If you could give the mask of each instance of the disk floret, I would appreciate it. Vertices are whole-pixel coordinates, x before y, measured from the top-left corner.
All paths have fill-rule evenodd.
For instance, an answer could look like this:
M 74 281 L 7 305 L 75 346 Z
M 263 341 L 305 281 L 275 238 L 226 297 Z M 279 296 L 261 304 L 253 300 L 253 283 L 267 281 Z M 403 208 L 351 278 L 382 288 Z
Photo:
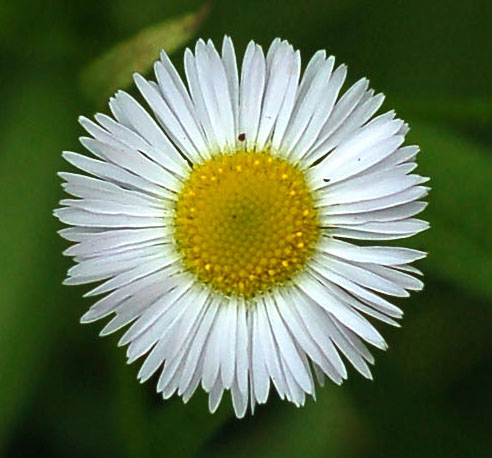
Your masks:
M 267 152 L 240 152 L 232 154 L 220 155 L 195 166 L 179 193 L 175 209 L 175 238 L 185 266 L 203 282 L 226 295 L 253 297 L 273 287 L 290 281 L 295 274 L 303 268 L 313 251 L 319 236 L 319 225 L 313 197 L 307 185 L 303 171 L 286 160 L 274 156 Z

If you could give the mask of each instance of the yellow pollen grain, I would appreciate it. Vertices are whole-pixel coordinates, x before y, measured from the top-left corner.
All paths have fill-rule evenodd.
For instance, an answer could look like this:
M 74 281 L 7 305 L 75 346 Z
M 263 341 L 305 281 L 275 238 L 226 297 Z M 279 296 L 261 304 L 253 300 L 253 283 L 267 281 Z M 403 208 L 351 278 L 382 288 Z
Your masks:
M 228 296 L 251 298 L 292 280 L 298 271 L 302 270 L 314 251 L 320 232 L 317 212 L 311 192 L 307 185 L 303 170 L 283 159 L 275 157 L 268 152 L 240 152 L 219 155 L 194 166 L 193 170 L 185 181 L 175 204 L 174 237 L 185 269 L 195 274 L 199 281 Z

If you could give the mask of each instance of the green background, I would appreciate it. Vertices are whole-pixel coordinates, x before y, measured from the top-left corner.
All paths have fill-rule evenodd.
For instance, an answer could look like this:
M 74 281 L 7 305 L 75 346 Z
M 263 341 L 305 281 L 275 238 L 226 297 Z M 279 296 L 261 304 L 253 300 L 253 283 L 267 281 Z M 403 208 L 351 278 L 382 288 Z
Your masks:
M 374 88 L 387 94 L 385 109 L 393 109 L 411 125 L 410 142 L 421 145 L 420 173 L 431 177 L 432 192 L 424 216 L 433 228 L 411 241 L 412 246 L 429 251 L 429 257 L 418 265 L 425 273 L 425 291 L 398 303 L 406 311 L 401 330 L 379 325 L 391 346 L 387 353 L 377 352 L 373 383 L 350 371 L 350 378 L 341 388 L 330 384 L 317 391 L 317 400 L 299 409 L 271 397 L 270 402 L 242 421 L 234 420 L 229 401 L 223 403 L 215 415 L 208 414 L 205 394 L 197 393 L 186 407 L 179 398 L 164 402 L 154 393 L 155 380 L 141 386 L 136 380 L 137 365 L 126 366 L 123 350 L 115 348 L 118 337 L 96 338 L 101 325 L 79 326 L 78 319 L 91 303 L 81 296 L 88 288 L 60 286 L 70 261 L 60 255 L 68 245 L 55 234 L 60 227 L 51 214 L 62 194 L 56 172 L 68 168 L 61 158 L 61 150 L 81 151 L 76 138 L 82 134 L 76 116 L 106 109 L 107 94 L 98 95 L 80 75 L 101 53 L 154 24 L 199 9 L 199 0 L 84 0 L 0 0 L 0 455 L 7 457 L 250 457 L 492 457 L 491 420 L 492 242 L 491 238 L 492 42 L 490 32 L 491 2 L 487 0 L 450 1 L 262 0 L 217 1 L 195 35 L 220 41 L 224 34 L 232 35 L 240 55 L 250 38 L 267 47 L 276 35 L 287 39 L 300 49 L 305 61 L 316 50 L 323 47 L 349 66 L 350 82 L 368 75 Z M 181 68 L 182 46 L 173 53 L 174 62 Z M 104 73 L 111 85 L 111 68 Z

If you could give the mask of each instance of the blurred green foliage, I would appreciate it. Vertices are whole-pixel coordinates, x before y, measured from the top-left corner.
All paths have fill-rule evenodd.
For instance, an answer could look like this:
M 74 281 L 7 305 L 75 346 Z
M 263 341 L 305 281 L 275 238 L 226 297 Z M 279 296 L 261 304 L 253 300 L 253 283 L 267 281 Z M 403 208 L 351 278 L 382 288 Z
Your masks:
M 425 273 L 426 291 L 400 303 L 406 312 L 402 329 L 383 329 L 392 349 L 386 354 L 378 354 L 372 383 L 353 373 L 342 389 L 331 385 L 318 389 L 316 401 L 299 410 L 275 399 L 241 422 L 233 419 L 228 401 L 211 417 L 204 394 L 197 394 L 186 407 L 177 398 L 164 402 L 155 394 L 153 381 L 141 387 L 135 379 L 137 366 L 127 367 L 121 349 L 116 349 L 117 336 L 97 340 L 98 325 L 81 327 L 76 323 L 91 301 L 81 298 L 85 288 L 65 288 L 60 285 L 69 262 L 60 255 L 66 245 L 54 234 L 58 226 L 50 214 L 62 196 L 56 172 L 64 167 L 59 153 L 65 149 L 79 150 L 77 116 L 98 111 L 105 102 L 91 77 L 97 57 L 158 23 L 167 23 L 202 8 L 201 0 L 136 0 L 62 1 L 0 0 L 0 97 L 0 196 L 3 203 L 0 230 L 1 275 L 0 285 L 0 455 L 7 457 L 168 456 L 245 457 L 492 457 L 490 402 L 492 262 L 491 216 L 492 72 L 490 29 L 491 3 L 485 0 L 462 2 L 437 1 L 289 0 L 278 1 L 248 0 L 216 1 L 197 35 L 219 41 L 225 33 L 231 35 L 240 51 L 252 37 L 266 47 L 275 36 L 285 37 L 301 50 L 305 61 L 314 50 L 324 48 L 349 65 L 351 82 L 366 74 L 374 87 L 387 93 L 386 109 L 393 108 L 412 125 L 410 141 L 421 145 L 420 172 L 431 177 L 430 205 L 425 214 L 433 228 L 411 242 L 431 254 L 420 266 Z M 193 31 L 189 29 L 182 35 L 176 23 L 171 37 L 164 32 L 157 46 L 181 47 Z M 102 68 L 103 92 L 114 88 L 111 71 Z M 86 98 L 79 87 L 80 74 L 85 74 L 85 85 L 92 98 Z M 173 54 L 176 65 L 181 68 L 182 47 Z M 128 63 L 128 82 L 132 64 Z
M 81 75 L 81 90 L 96 103 L 104 102 L 119 89 L 126 88 L 131 84 L 133 72 L 137 72 L 141 74 L 146 73 L 153 67 L 153 63 L 160 50 L 164 49 L 170 54 L 188 42 L 196 32 L 209 9 L 208 3 L 195 13 L 190 13 L 164 21 L 146 28 L 135 36 L 118 44 L 98 58 L 84 69 Z

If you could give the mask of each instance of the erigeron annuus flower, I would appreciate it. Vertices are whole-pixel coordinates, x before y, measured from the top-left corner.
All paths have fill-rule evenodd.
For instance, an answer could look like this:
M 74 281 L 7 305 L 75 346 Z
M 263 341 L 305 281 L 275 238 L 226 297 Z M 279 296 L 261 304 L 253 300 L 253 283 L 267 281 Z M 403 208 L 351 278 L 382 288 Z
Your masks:
M 346 65 L 335 66 L 335 59 L 318 50 L 302 73 L 300 55 L 288 42 L 275 39 L 265 57 L 261 47 L 252 42 L 247 47 L 239 73 L 231 38 L 225 37 L 220 55 L 211 42 L 197 41 L 194 55 L 188 48 L 184 55 L 186 86 L 164 52 L 155 64 L 156 83 L 135 74 L 135 83 L 153 113 L 153 117 L 132 97 L 121 90 L 109 102 L 113 117 L 96 113 L 95 122 L 83 117 L 79 121 L 91 136 L 80 140 L 94 157 L 65 151 L 64 157 L 85 174 L 61 173 L 66 191 L 76 198 L 62 200 L 55 216 L 72 227 L 61 230 L 61 236 L 75 243 L 65 252 L 77 262 L 69 271 L 66 284 L 100 283 L 86 295 L 103 295 L 80 320 L 85 323 L 113 315 L 100 334 L 106 335 L 130 324 L 119 343 L 126 346 L 129 363 L 144 356 L 138 377 L 143 382 L 159 371 L 157 389 L 166 399 L 177 392 L 186 403 L 200 384 L 209 394 L 209 410 L 215 411 L 225 390 L 230 390 L 235 414 L 240 417 L 257 403 L 265 403 L 273 386 L 281 398 L 303 406 L 306 394 L 314 395 L 313 373 L 321 384 L 325 375 L 339 385 L 348 376 L 343 357 L 368 379 L 373 358 L 366 344 L 385 350 L 386 343 L 367 317 L 395 325 L 403 312 L 382 296 L 404 297 L 423 286 L 412 262 L 425 256 L 422 252 L 406 248 L 377 246 L 381 241 L 409 237 L 429 227 L 426 222 L 413 218 L 427 205 L 420 201 L 428 192 L 424 178 L 413 173 L 418 146 L 402 146 L 408 126 L 389 112 L 373 117 L 385 98 L 371 90 L 363 78 L 340 95 L 346 75 Z M 352 241 L 363 240 L 362 247 Z

